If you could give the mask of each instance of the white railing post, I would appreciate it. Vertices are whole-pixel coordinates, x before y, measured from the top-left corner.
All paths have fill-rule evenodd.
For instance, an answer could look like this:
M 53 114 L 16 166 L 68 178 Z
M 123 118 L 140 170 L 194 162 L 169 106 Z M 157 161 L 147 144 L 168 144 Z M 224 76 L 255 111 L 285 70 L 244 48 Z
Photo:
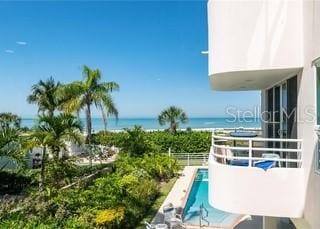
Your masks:
M 302 159 L 303 146 L 303 142 L 301 140 L 299 143 L 299 147 L 300 148 L 296 147 L 301 150 L 298 154 L 300 156 L 296 157 L 300 160 L 300 163 L 298 163 L 298 167 L 301 168 L 302 166 L 302 161 L 301 163 Z
M 214 144 L 214 137 L 215 129 L 213 129 L 212 134 L 212 147 Z
M 187 156 L 188 166 L 190 165 L 190 157 L 188 152 Z
M 171 147 L 169 147 L 168 154 L 170 158 L 171 156 Z
M 252 139 L 249 139 L 249 157 L 248 166 L 251 167 L 252 167 Z

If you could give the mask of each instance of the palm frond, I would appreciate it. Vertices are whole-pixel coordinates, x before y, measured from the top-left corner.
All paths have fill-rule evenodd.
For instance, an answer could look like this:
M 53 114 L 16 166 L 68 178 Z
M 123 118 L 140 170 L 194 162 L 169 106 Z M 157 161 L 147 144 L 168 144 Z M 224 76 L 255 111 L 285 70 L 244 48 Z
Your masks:
M 170 106 L 170 107 L 164 110 L 160 113 L 158 117 L 158 121 L 161 126 L 165 125 L 166 123 L 170 123 L 172 129 L 173 128 L 177 128 L 179 125 L 179 121 L 182 123 L 187 123 L 188 119 L 186 114 L 182 109 L 175 106 Z
M 27 97 L 27 101 L 28 103 L 37 104 L 38 106 L 38 112 L 47 112 L 51 114 L 53 114 L 56 109 L 58 109 L 60 102 L 58 95 L 57 97 L 57 92 L 61 85 L 58 81 L 57 84 L 52 77 L 51 77 L 44 81 L 40 80 L 37 84 L 34 84 L 31 88 L 31 94 Z
M 118 91 L 120 88 L 119 84 L 116 83 L 116 82 L 110 81 L 112 82 L 104 82 L 100 84 L 105 90 L 107 93 L 110 92 L 114 91 Z

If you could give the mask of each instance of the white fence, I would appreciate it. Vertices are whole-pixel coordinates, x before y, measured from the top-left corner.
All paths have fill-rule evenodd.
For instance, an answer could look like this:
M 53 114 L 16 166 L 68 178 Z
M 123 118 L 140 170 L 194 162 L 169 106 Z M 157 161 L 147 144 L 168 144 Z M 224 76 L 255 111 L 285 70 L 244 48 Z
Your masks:
M 172 153 L 172 152 L 168 155 L 174 156 L 177 160 L 180 165 L 185 166 L 197 166 L 208 165 L 208 162 L 209 152 L 193 153 Z

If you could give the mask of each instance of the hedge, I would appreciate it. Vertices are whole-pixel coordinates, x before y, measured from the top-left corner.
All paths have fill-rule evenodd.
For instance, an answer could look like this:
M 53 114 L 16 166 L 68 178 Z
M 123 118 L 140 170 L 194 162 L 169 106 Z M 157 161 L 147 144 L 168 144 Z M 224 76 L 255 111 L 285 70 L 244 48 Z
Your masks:
M 168 149 L 171 148 L 171 152 L 176 153 L 197 153 L 208 152 L 210 148 L 211 142 L 211 132 L 207 131 L 183 131 L 173 134 L 169 132 L 163 131 L 155 131 L 151 132 L 144 132 L 145 137 L 149 143 L 154 145 L 158 147 L 161 152 L 168 152 Z M 97 144 L 109 145 L 110 146 L 114 145 L 121 148 L 124 144 L 127 134 L 126 132 L 99 132 L 93 136 L 93 141 Z

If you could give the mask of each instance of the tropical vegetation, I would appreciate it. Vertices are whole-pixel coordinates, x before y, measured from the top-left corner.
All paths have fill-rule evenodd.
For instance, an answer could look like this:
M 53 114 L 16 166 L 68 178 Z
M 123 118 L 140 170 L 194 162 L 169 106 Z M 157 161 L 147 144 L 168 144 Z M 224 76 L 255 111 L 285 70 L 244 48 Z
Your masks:
M 168 152 L 170 147 L 172 153 L 187 153 L 191 154 L 196 153 L 201 153 L 208 152 L 210 148 L 211 142 L 211 131 L 180 131 L 175 134 L 171 134 L 170 132 L 162 131 L 155 131 L 149 132 L 141 131 L 139 138 L 145 139 L 146 144 L 142 147 L 155 148 L 160 152 Z M 98 144 L 109 145 L 113 145 L 121 147 L 124 147 L 128 145 L 127 139 L 131 138 L 128 132 L 108 132 L 102 131 L 93 135 L 93 143 Z M 130 130 L 134 132 L 134 129 Z
M 24 155 L 26 153 L 24 149 L 24 138 L 20 137 L 21 130 L 20 129 L 20 123 L 21 119 L 17 115 L 10 113 L 0 113 L 0 157 L 4 162 L 0 167 L 0 171 L 6 168 L 10 163 L 14 164 L 14 168 L 23 165 Z
M 48 115 L 49 117 L 53 117 L 55 111 L 57 111 L 63 102 L 63 99 L 61 95 L 61 83 L 54 80 L 52 76 L 45 81 L 41 80 L 36 84 L 33 85 L 31 89 L 31 94 L 27 97 L 27 101 L 31 104 L 36 104 L 38 107 L 38 112 L 43 115 Z
M 12 128 L 19 129 L 20 127 L 21 122 L 21 118 L 17 115 L 9 112 L 3 112 L 5 113 L 0 113 L 0 127 L 4 129 L 7 128 Z
M 85 65 L 82 72 L 84 77 L 82 81 L 76 81 L 64 84 L 57 82 L 51 77 L 46 80 L 41 80 L 31 87 L 31 92 L 27 99 L 28 103 L 38 105 L 38 117 L 34 127 L 28 130 L 21 128 L 21 118 L 13 113 L 0 113 L 0 158 L 6 158 L 8 163 L 14 161 L 15 167 L 8 170 L 7 163 L 1 164 L 0 171 L 0 195 L 8 194 L 12 195 L 2 201 L 0 208 L 0 228 L 132 228 L 141 227 L 143 220 L 150 219 L 169 191 L 177 177 L 180 166 L 174 156 L 168 154 L 168 150 L 175 153 L 188 153 L 207 152 L 210 146 L 210 132 L 177 131 L 180 123 L 186 123 L 188 119 L 185 112 L 180 108 L 172 106 L 162 112 L 158 118 L 160 125 L 170 124 L 169 131 L 146 132 L 139 126 L 116 133 L 107 132 L 107 117 L 112 116 L 118 117 L 118 111 L 111 93 L 120 89 L 116 82 L 103 82 L 101 71 L 97 69 L 92 69 Z M 97 154 L 100 158 L 100 164 L 85 166 L 78 163 L 76 157 L 69 154 L 68 149 L 69 142 L 83 146 L 91 153 L 96 153 L 94 149 L 99 145 L 110 146 L 115 146 L 120 150 L 115 161 L 106 165 L 102 163 L 102 151 L 97 150 Z M 100 110 L 104 123 L 105 130 L 101 132 L 92 134 L 92 107 Z M 36 150 L 41 158 L 40 166 L 31 169 L 26 165 L 30 159 L 30 152 Z M 85 111 L 86 121 L 86 137 L 82 133 L 82 124 L 79 118 L 80 111 Z
M 166 125 L 164 124 L 169 123 L 170 127 L 170 130 L 174 133 L 176 133 L 180 122 L 183 123 L 187 123 L 188 119 L 186 113 L 180 108 L 175 106 L 171 106 L 161 112 L 158 117 L 158 121 L 161 126 Z
M 48 157 L 47 151 L 52 155 L 52 159 L 54 164 L 53 168 L 57 168 L 57 164 L 58 165 L 63 165 L 64 169 L 68 168 L 68 163 L 69 157 L 65 154 L 68 152 L 66 143 L 69 141 L 76 143 L 80 145 L 82 142 L 82 137 L 81 132 L 82 126 L 79 120 L 70 114 L 64 113 L 59 114 L 59 115 L 51 117 L 43 115 L 39 117 L 38 123 L 29 138 L 29 145 L 31 149 L 37 147 L 42 149 L 42 159 L 40 176 L 39 187 L 42 191 L 45 181 L 45 165 L 49 158 Z M 55 170 L 53 175 L 55 183 L 60 180 L 58 175 L 62 172 L 58 169 Z
M 55 186 L 48 186 L 43 195 L 33 192 L 20 202 L 14 202 L 1 206 L 0 211 L 0 228 L 135 228 L 140 222 L 152 209 L 155 202 L 161 195 L 160 191 L 162 185 L 174 178 L 177 174 L 180 168 L 176 160 L 165 153 L 157 152 L 150 148 L 143 155 L 136 152 L 141 144 L 146 143 L 146 139 L 137 137 L 132 137 L 126 140 L 131 142 L 127 147 L 123 147 L 111 173 L 101 176 L 85 186 L 76 186 L 66 189 L 60 189 Z M 141 130 L 130 130 L 132 135 L 139 135 Z M 132 153 L 127 153 L 130 149 Z
M 118 119 L 118 111 L 112 98 L 110 93 L 114 91 L 119 90 L 119 85 L 115 82 L 101 82 L 102 72 L 98 69 L 92 69 L 85 65 L 83 67 L 83 81 L 75 81 L 71 83 L 64 86 L 64 96 L 67 100 L 63 105 L 63 109 L 68 112 L 75 112 L 79 113 L 81 110 L 85 110 L 86 120 L 86 143 L 90 144 L 91 142 L 92 129 L 91 112 L 91 106 L 95 104 L 95 107 L 101 111 L 102 117 L 104 121 L 104 126 L 106 131 L 107 126 L 106 121 L 106 117 L 113 115 Z

